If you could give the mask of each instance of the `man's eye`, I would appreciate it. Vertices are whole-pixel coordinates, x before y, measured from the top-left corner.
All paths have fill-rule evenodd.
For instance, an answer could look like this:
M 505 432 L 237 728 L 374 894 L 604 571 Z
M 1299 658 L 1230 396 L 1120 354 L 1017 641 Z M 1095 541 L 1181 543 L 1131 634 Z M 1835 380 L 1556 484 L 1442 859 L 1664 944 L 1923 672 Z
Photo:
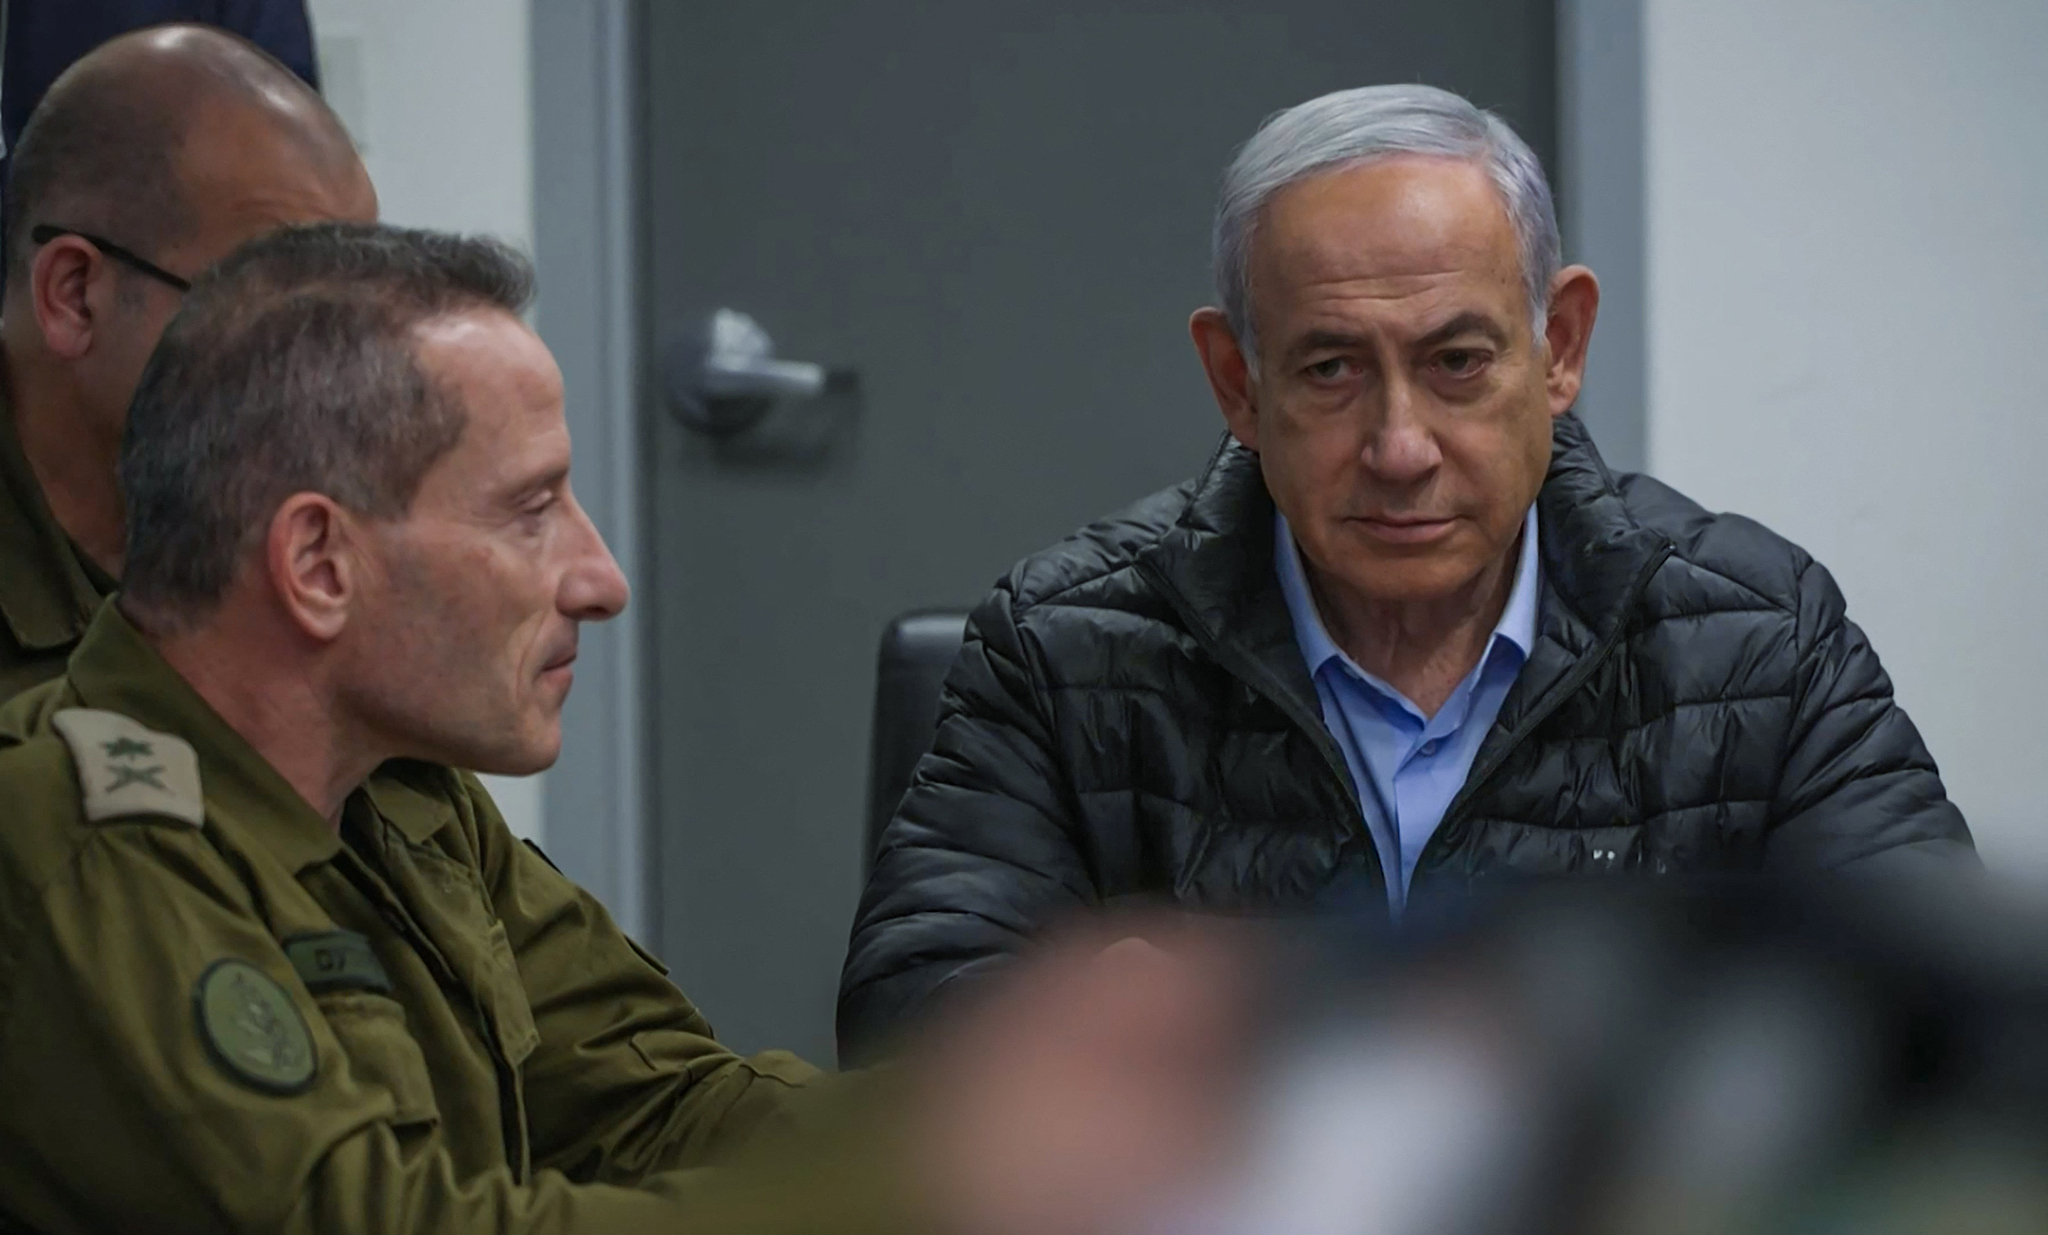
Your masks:
M 1485 366 L 1486 360 L 1485 354 L 1479 351 L 1470 349 L 1452 349 L 1439 353 L 1436 364 L 1441 370 L 1454 377 L 1464 377 L 1473 375 Z
M 1306 366 L 1304 372 L 1313 379 L 1327 381 L 1338 380 L 1346 375 L 1349 362 L 1343 357 L 1332 357 Z

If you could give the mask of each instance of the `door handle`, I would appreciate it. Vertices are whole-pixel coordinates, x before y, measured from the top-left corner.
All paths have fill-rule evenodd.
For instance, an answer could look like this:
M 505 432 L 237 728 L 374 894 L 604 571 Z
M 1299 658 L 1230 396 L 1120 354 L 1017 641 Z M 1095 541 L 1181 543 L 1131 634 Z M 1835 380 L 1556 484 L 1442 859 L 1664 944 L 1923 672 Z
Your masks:
M 672 412 L 685 427 L 715 437 L 727 437 L 753 427 L 777 402 L 811 400 L 825 391 L 831 380 L 844 376 L 816 363 L 776 358 L 772 338 L 751 316 L 722 307 L 697 324 L 674 335 L 664 358 L 666 395 Z

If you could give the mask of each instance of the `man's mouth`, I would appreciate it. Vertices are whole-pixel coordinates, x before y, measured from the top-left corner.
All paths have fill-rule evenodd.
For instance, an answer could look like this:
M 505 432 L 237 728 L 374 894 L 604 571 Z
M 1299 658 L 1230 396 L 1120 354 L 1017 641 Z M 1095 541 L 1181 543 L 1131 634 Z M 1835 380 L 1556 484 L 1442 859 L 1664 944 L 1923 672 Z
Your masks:
M 1380 540 L 1398 544 L 1412 544 L 1425 543 L 1447 533 L 1456 520 L 1449 517 L 1436 518 L 1405 515 L 1393 516 L 1361 516 L 1354 519 L 1369 534 Z

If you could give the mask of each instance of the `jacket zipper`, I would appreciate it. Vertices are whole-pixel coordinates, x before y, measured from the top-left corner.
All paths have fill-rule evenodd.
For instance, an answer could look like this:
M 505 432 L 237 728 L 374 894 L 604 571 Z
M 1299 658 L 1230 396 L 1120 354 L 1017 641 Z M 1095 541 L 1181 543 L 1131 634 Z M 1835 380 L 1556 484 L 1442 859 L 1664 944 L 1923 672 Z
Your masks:
M 1538 725 L 1574 694 L 1620 644 L 1628 625 L 1623 621 L 1587 655 L 1580 659 L 1528 713 L 1514 731 L 1485 763 L 1475 766 L 1417 858 L 1416 869 L 1420 872 L 1435 853 L 1450 843 L 1446 839 L 1463 820 L 1461 815 L 1477 792 Z M 1624 605 L 1632 608 L 1654 573 L 1676 551 L 1668 543 L 1650 557 L 1631 584 Z
M 1243 685 L 1270 700 L 1311 741 L 1340 790 L 1338 797 L 1346 804 L 1353 833 L 1364 840 L 1364 850 L 1381 894 L 1378 904 L 1385 911 L 1389 902 L 1388 878 L 1378 852 L 1377 843 L 1366 820 L 1349 769 L 1319 716 L 1310 716 L 1281 689 L 1268 680 L 1271 675 L 1257 661 L 1240 654 L 1236 648 L 1211 638 L 1209 629 L 1176 588 L 1147 562 L 1139 564 L 1207 652 Z
M 1200 643 L 1234 677 L 1275 704 L 1308 737 L 1343 793 L 1353 831 L 1365 841 L 1364 848 L 1380 887 L 1382 907 L 1389 902 L 1389 882 L 1373 836 L 1359 804 L 1350 773 L 1320 717 L 1308 716 L 1286 693 L 1270 684 L 1265 667 L 1214 637 L 1177 588 L 1146 562 L 1139 566 L 1149 576 Z M 1474 768 L 1419 855 L 1415 869 L 1421 870 L 1443 845 L 1476 792 L 1540 723 L 1568 699 L 1617 648 L 1627 628 L 1624 621 L 1561 678 L 1487 761 Z M 1667 542 L 1644 563 L 1625 594 L 1624 607 L 1632 607 L 1653 575 L 1676 550 Z

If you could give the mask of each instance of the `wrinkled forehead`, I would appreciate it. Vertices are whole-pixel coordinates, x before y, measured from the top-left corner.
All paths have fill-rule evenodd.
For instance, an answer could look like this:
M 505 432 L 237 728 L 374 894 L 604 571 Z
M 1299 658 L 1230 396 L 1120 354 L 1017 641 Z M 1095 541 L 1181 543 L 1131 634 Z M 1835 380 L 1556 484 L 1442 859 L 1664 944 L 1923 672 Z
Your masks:
M 1474 161 L 1429 156 L 1396 156 L 1309 177 L 1278 192 L 1264 207 L 1252 243 L 1250 270 L 1254 298 L 1265 311 L 1284 311 L 1297 299 L 1344 287 L 1366 296 L 1399 296 L 1430 283 L 1454 282 L 1515 297 L 1520 294 L 1520 253 L 1505 200 L 1482 165 Z
M 494 308 L 472 308 L 428 318 L 412 328 L 412 339 L 421 373 L 464 417 L 463 431 L 455 447 L 429 471 L 429 481 L 442 472 L 458 483 L 488 485 L 506 483 L 568 467 L 569 437 L 564 413 L 562 376 L 548 348 L 526 324 L 513 314 Z

